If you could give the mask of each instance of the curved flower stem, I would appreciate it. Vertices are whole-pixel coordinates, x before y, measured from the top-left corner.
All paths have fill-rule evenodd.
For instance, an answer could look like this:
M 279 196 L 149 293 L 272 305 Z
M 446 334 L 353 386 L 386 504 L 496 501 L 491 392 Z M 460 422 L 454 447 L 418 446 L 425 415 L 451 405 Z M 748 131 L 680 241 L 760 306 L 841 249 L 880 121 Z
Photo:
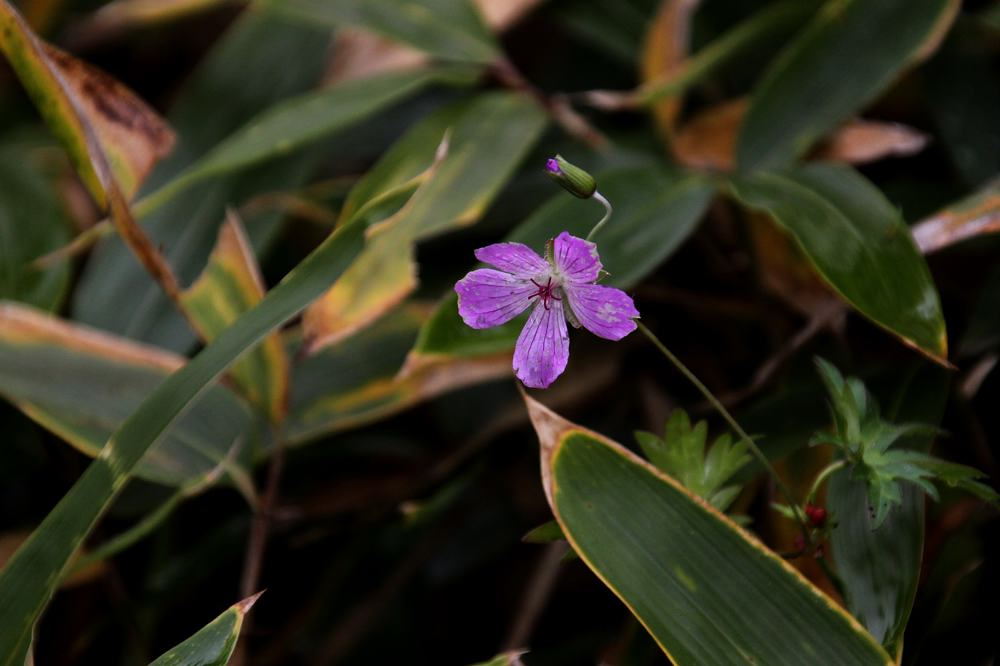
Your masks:
M 587 241 L 591 241 L 596 234 L 606 223 L 610 218 L 613 212 L 610 202 L 599 192 L 595 191 L 592 195 L 591 198 L 600 202 L 605 207 L 605 214 L 597 224 L 591 229 L 586 238 Z
M 752 439 L 743 429 L 723 405 L 686 365 L 667 348 L 650 329 L 640 322 L 636 322 L 639 329 L 677 369 L 691 382 L 727 423 L 747 444 L 753 454 L 768 473 L 789 506 L 796 507 L 797 503 L 794 499 L 791 492 L 780 478 L 770 462 Z M 795 514 L 805 543 L 811 545 L 812 541 L 809 528 L 797 510 Z
M 820 472 L 815 479 L 806 498 L 806 503 L 812 503 L 819 489 L 824 481 L 835 472 L 846 466 L 848 460 L 840 459 L 831 463 Z

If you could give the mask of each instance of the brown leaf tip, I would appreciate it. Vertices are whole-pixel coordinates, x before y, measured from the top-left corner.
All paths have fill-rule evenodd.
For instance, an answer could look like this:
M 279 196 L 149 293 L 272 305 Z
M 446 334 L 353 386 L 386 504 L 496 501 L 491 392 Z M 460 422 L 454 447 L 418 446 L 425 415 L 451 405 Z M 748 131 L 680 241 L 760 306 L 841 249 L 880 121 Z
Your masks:
M 267 590 L 265 589 L 234 604 L 234 607 L 240 614 L 245 615 L 254 605 L 259 598 Z

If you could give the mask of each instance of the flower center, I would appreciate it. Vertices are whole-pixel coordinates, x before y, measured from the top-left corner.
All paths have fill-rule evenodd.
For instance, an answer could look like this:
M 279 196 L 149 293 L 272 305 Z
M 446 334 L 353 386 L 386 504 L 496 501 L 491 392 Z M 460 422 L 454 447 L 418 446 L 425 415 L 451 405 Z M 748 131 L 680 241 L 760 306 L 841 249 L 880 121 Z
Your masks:
M 554 284 L 551 275 L 544 284 L 531 279 L 532 284 L 539 290 L 536 293 L 532 294 L 530 298 L 538 297 L 546 310 L 550 310 L 550 303 L 552 300 L 561 301 L 561 297 L 555 294 L 559 287 L 559 283 Z

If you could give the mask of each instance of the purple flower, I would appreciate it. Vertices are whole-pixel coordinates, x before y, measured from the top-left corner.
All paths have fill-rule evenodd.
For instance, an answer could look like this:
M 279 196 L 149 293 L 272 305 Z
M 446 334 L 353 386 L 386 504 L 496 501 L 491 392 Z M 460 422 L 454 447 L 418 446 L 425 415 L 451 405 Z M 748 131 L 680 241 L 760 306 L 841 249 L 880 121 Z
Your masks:
M 459 313 L 467 325 L 478 330 L 503 325 L 533 305 L 533 309 L 517 341 L 513 359 L 513 368 L 518 378 L 528 387 L 547 388 L 565 369 L 570 355 L 566 319 L 576 327 L 582 326 L 596 335 L 611 340 L 620 340 L 638 327 L 633 319 L 640 316 L 631 298 L 619 289 L 595 284 L 602 267 L 595 244 L 564 232 L 554 239 L 550 259 L 544 259 L 527 246 L 519 243 L 498 243 L 476 250 L 476 258 L 499 269 L 479 269 L 472 271 L 456 284 Z

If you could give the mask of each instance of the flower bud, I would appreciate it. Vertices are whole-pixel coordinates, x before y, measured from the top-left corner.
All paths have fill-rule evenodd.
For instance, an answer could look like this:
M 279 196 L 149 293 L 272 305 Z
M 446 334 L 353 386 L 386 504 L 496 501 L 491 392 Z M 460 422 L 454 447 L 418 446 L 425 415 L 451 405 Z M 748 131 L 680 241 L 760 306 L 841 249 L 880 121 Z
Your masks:
M 565 189 L 573 195 L 583 199 L 590 198 L 596 190 L 596 181 L 589 173 L 565 160 L 559 155 L 546 161 L 546 172 Z
M 828 514 L 825 508 L 808 503 L 805 507 L 805 513 L 813 527 L 820 528 L 824 527 L 826 523 Z

